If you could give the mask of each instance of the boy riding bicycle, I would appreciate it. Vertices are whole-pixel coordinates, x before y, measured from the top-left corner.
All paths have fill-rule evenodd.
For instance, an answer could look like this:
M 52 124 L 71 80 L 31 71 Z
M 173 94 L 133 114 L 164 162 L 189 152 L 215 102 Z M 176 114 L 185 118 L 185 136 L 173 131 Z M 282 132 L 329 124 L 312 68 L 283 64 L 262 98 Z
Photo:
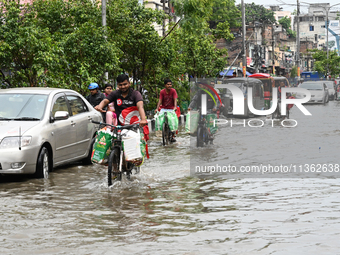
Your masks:
M 159 100 L 155 112 L 157 112 L 159 108 L 161 108 L 160 112 L 172 111 L 176 111 L 177 109 L 177 98 L 178 98 L 176 90 L 172 88 L 172 82 L 170 79 L 166 79 L 165 78 L 164 83 L 165 88 L 161 90 Z M 176 142 L 175 138 L 175 134 L 174 132 L 172 138 L 171 142 Z
M 188 108 L 188 111 L 193 110 L 191 109 L 196 110 L 200 108 L 201 107 L 201 103 L 202 95 L 205 94 L 206 96 L 206 102 L 207 116 L 206 114 L 208 128 L 209 132 L 209 138 L 211 141 L 214 137 L 215 132 L 216 133 L 217 129 L 218 128 L 213 125 L 211 125 L 212 120 L 217 118 L 218 109 L 219 109 L 224 106 L 219 102 L 219 101 L 217 97 L 209 88 L 205 86 L 206 82 L 198 82 L 198 90 L 196 94 L 194 96 Z M 210 86 L 213 90 L 215 85 L 215 84 L 212 80 L 212 82 L 210 82 Z

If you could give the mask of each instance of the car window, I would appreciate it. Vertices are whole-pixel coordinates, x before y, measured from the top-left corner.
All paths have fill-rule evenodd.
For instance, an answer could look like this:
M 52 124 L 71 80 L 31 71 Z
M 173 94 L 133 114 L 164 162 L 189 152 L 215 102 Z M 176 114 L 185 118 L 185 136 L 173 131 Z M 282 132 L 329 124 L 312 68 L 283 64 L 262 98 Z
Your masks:
M 89 111 L 86 105 L 82 99 L 80 97 L 71 95 L 67 95 L 67 98 L 70 105 L 72 114 L 73 116 L 81 113 Z
M 323 90 L 323 86 L 326 86 L 321 84 L 322 83 L 307 83 L 305 82 L 299 85 L 301 86 L 298 87 L 303 88 L 304 88 L 308 90 Z
M 57 111 L 67 111 L 68 113 L 68 107 L 64 96 L 60 96 L 55 102 L 52 109 L 52 116 L 54 116 Z
M 48 95 L 32 94 L 20 94 L 22 93 L 14 94 L 0 94 L 0 117 L 4 117 L 12 119 L 16 119 L 25 118 L 23 119 L 33 118 L 38 120 L 42 118 L 45 111 Z

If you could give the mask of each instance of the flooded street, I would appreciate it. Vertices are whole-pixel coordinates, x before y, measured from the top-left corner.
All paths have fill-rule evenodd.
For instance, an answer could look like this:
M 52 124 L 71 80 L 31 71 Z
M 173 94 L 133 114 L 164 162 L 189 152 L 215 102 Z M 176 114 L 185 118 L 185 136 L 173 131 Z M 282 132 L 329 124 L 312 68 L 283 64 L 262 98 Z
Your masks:
M 196 140 L 186 135 L 182 126 L 176 143 L 166 147 L 161 146 L 161 139 L 152 134 L 149 144 L 150 159 L 145 161 L 140 174 L 133 176 L 132 181 L 123 180 L 107 188 L 106 167 L 95 165 L 90 166 L 74 165 L 59 168 L 50 174 L 48 180 L 19 177 L 0 177 L 0 217 L 1 223 L 0 242 L 0 254 L 340 254 L 340 192 L 339 172 L 333 171 L 329 176 L 303 171 L 291 175 L 279 173 L 265 175 L 257 173 L 195 176 L 194 171 L 196 165 L 211 164 L 231 164 L 238 167 L 264 164 L 281 165 L 340 164 L 339 146 L 340 142 L 340 102 L 332 101 L 325 105 L 306 105 L 312 116 L 305 116 L 294 106 L 290 118 L 299 122 L 295 128 L 286 128 L 278 125 L 253 128 L 240 126 L 220 128 L 213 145 L 197 149 L 193 145 Z

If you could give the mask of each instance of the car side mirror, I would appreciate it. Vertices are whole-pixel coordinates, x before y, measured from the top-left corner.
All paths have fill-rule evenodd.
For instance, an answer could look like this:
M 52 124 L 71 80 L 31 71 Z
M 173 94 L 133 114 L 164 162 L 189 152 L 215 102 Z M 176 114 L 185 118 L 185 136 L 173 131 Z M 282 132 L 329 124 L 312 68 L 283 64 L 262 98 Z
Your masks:
M 69 113 L 66 111 L 57 111 L 54 115 L 53 119 L 55 120 L 53 121 L 60 120 L 65 120 L 69 118 Z

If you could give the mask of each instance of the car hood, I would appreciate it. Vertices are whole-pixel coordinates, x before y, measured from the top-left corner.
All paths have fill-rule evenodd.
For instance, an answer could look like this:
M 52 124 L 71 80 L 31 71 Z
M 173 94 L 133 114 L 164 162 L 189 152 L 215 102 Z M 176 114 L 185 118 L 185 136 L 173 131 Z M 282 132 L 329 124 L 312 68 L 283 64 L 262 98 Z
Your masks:
M 324 92 L 323 90 L 310 90 L 311 94 L 311 95 L 318 96 L 323 96 Z
M 19 134 L 19 129 L 21 129 L 20 131 L 20 135 L 22 135 L 28 130 L 34 126 L 38 125 L 41 122 L 39 121 L 0 121 L 0 140 L 8 136 L 18 136 Z

